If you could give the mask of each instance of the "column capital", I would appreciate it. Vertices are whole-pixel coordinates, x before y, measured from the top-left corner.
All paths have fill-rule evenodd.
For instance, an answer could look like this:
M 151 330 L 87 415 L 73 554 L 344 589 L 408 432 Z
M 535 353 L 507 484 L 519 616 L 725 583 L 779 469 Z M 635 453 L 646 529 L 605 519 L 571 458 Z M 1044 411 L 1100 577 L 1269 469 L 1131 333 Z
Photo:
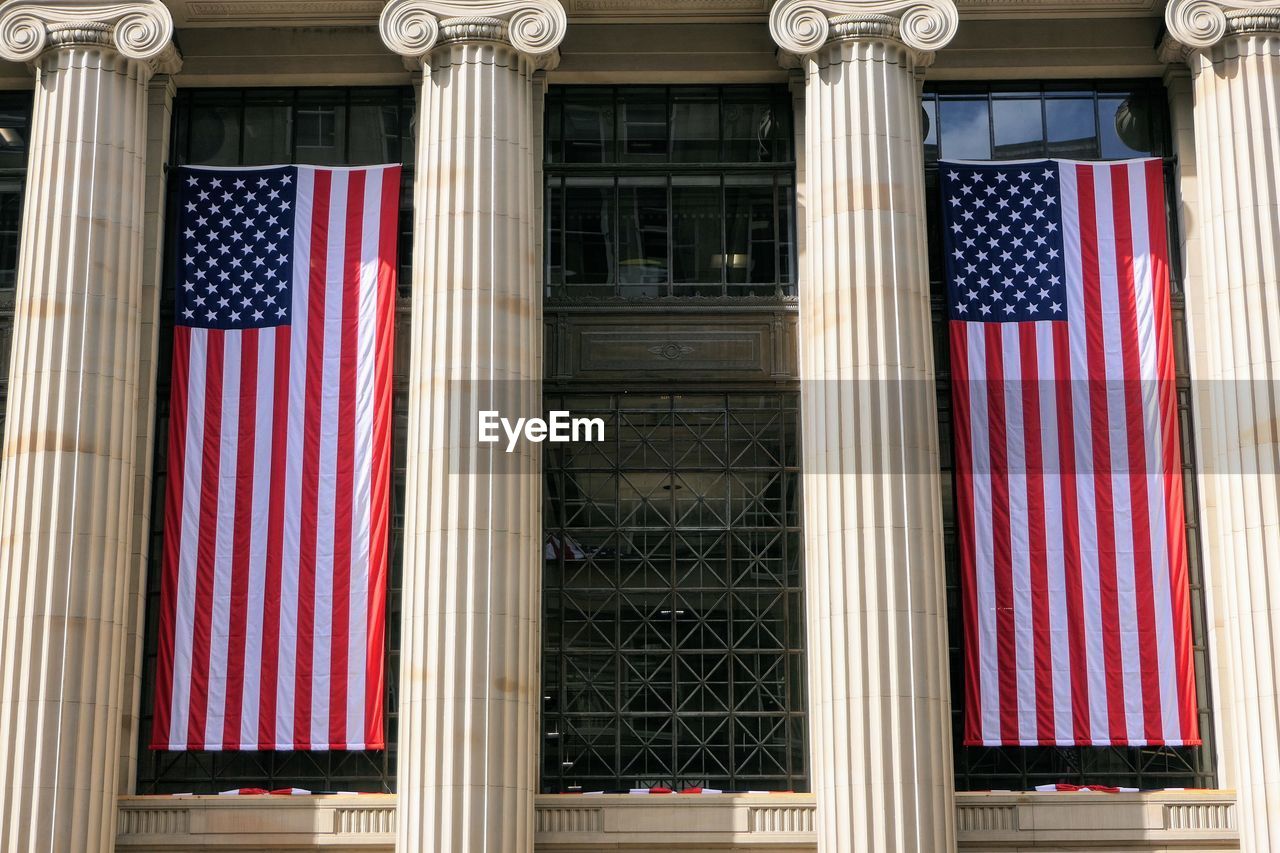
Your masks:
M 1189 49 L 1180 54 L 1176 49 L 1166 48 L 1163 52 L 1170 60 L 1188 59 L 1195 50 L 1213 47 L 1227 36 L 1264 32 L 1280 34 L 1280 4 L 1273 0 L 1171 0 L 1165 10 L 1165 18 L 1169 39 Z
M 180 65 L 180 57 L 172 42 L 173 20 L 170 12 L 161 0 L 130 0 L 126 2 L 101 2 L 97 0 L 8 0 L 0 5 L 0 58 L 17 62 L 30 62 L 46 51 L 77 45 L 96 45 L 106 47 L 129 59 L 145 63 L 155 72 L 175 73 Z
M 531 59 L 552 63 L 567 30 L 567 16 L 560 0 L 426 0 L 390 0 L 384 8 L 379 21 L 380 34 L 387 47 L 408 59 L 419 61 L 439 45 L 458 42 L 494 41 L 511 45 L 515 50 Z
M 894 39 L 921 53 L 932 53 L 949 43 L 958 29 L 958 11 L 954 0 L 780 0 L 773 7 L 770 16 L 770 32 L 782 51 L 798 56 L 809 55 L 831 40 Z

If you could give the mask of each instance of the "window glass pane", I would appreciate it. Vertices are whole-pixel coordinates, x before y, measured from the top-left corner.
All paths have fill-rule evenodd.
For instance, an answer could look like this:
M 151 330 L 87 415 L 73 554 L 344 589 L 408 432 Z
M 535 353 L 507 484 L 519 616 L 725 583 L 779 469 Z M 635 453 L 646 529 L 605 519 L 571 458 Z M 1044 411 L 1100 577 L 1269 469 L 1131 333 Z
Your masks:
M 679 284 L 697 284 L 702 286 L 676 288 L 676 295 L 720 295 L 723 265 L 721 192 L 719 176 L 674 176 L 672 180 L 673 260 L 673 281 Z
M 924 158 L 927 163 L 937 161 L 939 154 L 937 119 L 937 102 L 932 96 L 926 96 L 922 102 L 922 125 L 924 133 Z
M 725 200 L 725 218 L 726 248 L 722 259 L 730 294 L 770 295 L 775 291 L 777 254 L 776 250 L 777 224 L 775 212 L 773 180 L 772 175 L 731 175 L 726 177 Z M 761 288 L 733 286 L 758 283 L 768 285 Z
M 545 109 L 546 111 L 544 127 L 545 162 L 564 162 L 564 150 L 562 133 L 563 105 L 560 99 L 552 97 L 547 97 Z
M 238 100 L 233 104 L 210 104 L 193 111 L 190 119 L 188 163 L 195 165 L 236 165 L 240 156 L 240 133 L 241 108 Z
M 672 161 L 710 163 L 719 160 L 720 112 L 718 89 L 681 90 L 674 91 L 672 109 Z
M 727 93 L 724 100 L 724 151 L 723 158 L 725 162 L 785 162 L 792 159 L 792 136 L 789 110 L 784 110 L 777 99 L 760 96 L 754 98 Z
M 547 257 L 545 282 L 548 292 L 564 283 L 564 259 L 563 230 L 564 222 L 562 181 L 558 179 L 549 179 L 546 192 L 544 215 L 546 230 L 544 249 Z
M 1157 131 L 1156 113 L 1163 113 L 1163 105 L 1153 104 L 1153 99 L 1143 93 L 1130 96 L 1107 96 L 1098 98 L 1099 127 L 1101 135 L 1101 156 L 1105 159 L 1118 159 L 1147 156 L 1159 153 L 1162 147 Z
M 595 94 L 588 96 L 577 96 L 563 103 L 563 158 L 566 163 L 600 163 L 613 161 L 614 111 L 611 95 Z
M 565 238 L 564 283 L 571 288 L 599 285 L 612 285 L 614 269 L 614 244 L 616 236 L 613 212 L 614 195 L 612 178 L 574 177 L 565 180 Z M 614 289 L 610 287 L 588 291 L 579 289 L 579 293 L 591 292 L 597 295 L 612 295 Z
M 668 223 L 666 177 L 624 177 L 619 180 L 619 231 L 620 235 L 618 273 L 621 296 L 651 298 L 666 295 L 669 278 L 667 266 L 667 245 Z
M 662 89 L 638 89 L 630 91 L 627 97 L 619 102 L 619 128 L 622 160 L 630 162 L 665 162 L 668 158 L 668 137 L 666 91 Z
M 353 105 L 351 109 L 350 147 L 348 161 L 351 165 L 373 165 L 400 162 L 400 145 L 399 108 L 394 105 Z
M 15 287 L 22 209 L 22 182 L 16 178 L 0 180 L 0 290 L 11 290 Z M 7 360 L 0 359 L 0 369 L 7 365 Z
M 0 104 L 0 169 L 12 169 L 25 170 L 27 161 L 28 117 L 26 107 L 9 106 Z
M 312 165 L 346 165 L 346 124 L 347 110 L 345 104 L 338 104 L 325 100 L 320 100 L 320 96 L 304 95 L 297 108 L 295 121 L 296 143 L 295 149 L 297 162 Z
M 947 159 L 965 159 L 982 160 L 991 158 L 990 131 L 988 103 L 985 98 L 981 100 L 966 100 L 944 99 L 939 104 L 939 133 L 941 140 L 941 155 Z
M 244 114 L 244 146 L 243 165 L 268 165 L 289 163 L 292 140 L 292 99 L 246 103 Z
M 778 273 L 780 285 L 791 285 L 794 281 L 794 259 L 793 255 L 795 223 L 794 206 L 794 192 L 793 181 L 790 175 L 778 175 L 777 180 L 777 209 L 779 218 L 778 229 L 779 238 L 778 247 Z
M 1038 98 L 995 99 L 992 103 L 995 141 L 995 159 L 1030 159 L 1044 156 L 1044 137 L 1041 106 L 1042 100 Z
M 1080 98 L 1048 98 L 1045 102 L 1048 150 L 1048 156 L 1072 159 L 1089 159 L 1097 156 L 1097 144 L 1094 105 L 1092 97 Z

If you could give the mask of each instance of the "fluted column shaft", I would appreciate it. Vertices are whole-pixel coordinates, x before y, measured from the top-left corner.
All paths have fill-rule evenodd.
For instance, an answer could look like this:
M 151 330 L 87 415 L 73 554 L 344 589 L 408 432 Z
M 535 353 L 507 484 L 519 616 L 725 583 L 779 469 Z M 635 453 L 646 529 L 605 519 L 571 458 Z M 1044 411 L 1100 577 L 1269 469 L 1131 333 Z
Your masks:
M 456 11 L 447 5 L 408 1 L 383 12 L 383 37 L 396 47 L 394 24 L 415 10 L 428 36 L 418 122 L 413 298 L 398 763 L 398 851 L 457 853 L 532 853 L 539 744 L 541 553 L 541 470 L 539 445 L 521 441 L 510 454 L 505 445 L 481 443 L 478 413 L 491 409 L 512 420 L 541 413 L 542 297 L 537 281 L 535 226 L 539 152 L 532 143 L 540 116 L 533 113 L 536 59 L 514 46 L 516 21 L 500 18 L 423 18 L 423 13 Z
M 117 4 L 106 21 L 94 19 L 92 5 L 71 2 L 44 7 L 23 2 L 0 5 L 1 54 L 14 59 L 14 15 L 49 9 L 88 18 L 69 23 L 55 16 L 41 21 L 46 42 L 35 63 L 37 77 L 31 127 L 29 167 L 16 290 L 13 352 L 0 484 L 0 730 L 0 847 L 8 851 L 105 851 L 113 847 L 122 710 L 127 702 L 123 679 L 131 546 L 139 346 L 144 161 L 149 62 L 121 54 L 120 10 L 169 19 L 159 3 Z
M 929 57 L 899 40 L 899 22 L 880 16 L 845 16 L 830 20 L 831 38 L 801 59 L 805 72 L 806 260 L 800 295 L 800 346 L 810 752 L 818 813 L 819 850 L 825 853 L 945 853 L 955 846 L 938 439 L 925 228 L 921 124 L 917 72 Z M 833 12 L 848 11 L 858 3 L 830 3 Z
M 1196 49 L 1186 52 L 1193 74 L 1196 172 L 1200 199 L 1201 285 L 1188 291 L 1189 313 L 1203 317 L 1208 344 L 1205 425 L 1210 438 L 1202 444 L 1205 484 L 1219 517 L 1220 548 L 1212 549 L 1214 584 L 1224 589 L 1230 678 L 1223 701 L 1238 749 L 1233 756 L 1234 779 L 1223 779 L 1237 788 L 1241 851 L 1255 853 L 1280 849 L 1280 581 L 1275 560 L 1280 551 L 1280 288 L 1280 98 L 1280 6 L 1227 3 L 1220 18 L 1209 6 L 1175 2 L 1167 9 L 1171 34 Z

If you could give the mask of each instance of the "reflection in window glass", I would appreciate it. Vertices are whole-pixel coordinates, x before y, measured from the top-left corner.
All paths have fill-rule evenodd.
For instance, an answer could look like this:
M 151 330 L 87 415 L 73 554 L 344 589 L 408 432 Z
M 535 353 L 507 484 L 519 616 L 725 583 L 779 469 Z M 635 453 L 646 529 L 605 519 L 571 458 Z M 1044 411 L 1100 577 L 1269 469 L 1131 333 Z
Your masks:
M 1040 98 L 1020 98 L 1012 99 L 1000 98 L 992 101 L 992 114 L 995 142 L 994 154 L 997 159 L 1028 159 L 1043 156 L 1044 148 L 1044 134 Z
M 293 113 L 290 102 L 273 103 L 247 103 L 244 110 L 243 165 L 269 165 L 289 163 L 292 144 L 292 125 Z
M 391 162 L 400 148 L 399 112 L 394 106 L 353 104 L 350 109 L 351 121 L 349 147 L 349 158 L 356 161 L 382 163 Z
M 623 297 L 652 298 L 663 295 L 668 280 L 667 253 L 668 218 L 666 178 L 661 176 L 653 177 L 624 177 L 619 180 L 619 246 L 618 279 Z
M 1128 97 L 1099 97 L 1098 102 L 1098 124 L 1100 135 L 1102 158 L 1115 159 L 1143 156 L 1154 149 L 1153 134 L 1154 130 L 1153 113 L 1156 109 L 1163 109 L 1153 104 L 1151 98 L 1141 94 Z
M 237 105 L 210 105 L 192 118 L 189 129 L 190 139 L 191 162 L 203 165 L 233 165 L 239 162 L 241 135 L 241 107 Z
M 721 290 L 721 265 L 716 261 L 722 253 L 721 241 L 724 218 L 721 208 L 720 178 L 716 176 L 674 176 L 672 183 L 673 219 L 673 281 L 682 285 L 710 285 L 699 287 L 676 287 L 676 295 L 718 295 Z
M 991 130 L 987 100 L 961 100 L 943 99 L 939 106 L 939 128 L 942 142 L 941 153 L 943 158 L 955 160 L 974 160 L 991 159 Z
M 771 175 L 731 175 L 726 177 L 725 198 L 725 219 L 726 245 L 722 260 L 729 285 L 756 284 L 768 284 L 765 289 L 730 287 L 730 292 L 757 295 L 767 295 L 773 292 L 773 283 L 777 281 L 776 260 L 777 223 L 775 213 L 773 180 Z
M 1045 100 L 1045 109 L 1047 129 L 1046 136 L 1049 156 L 1070 159 L 1094 159 L 1098 152 L 1095 110 L 1092 98 L 1072 98 L 1050 98 Z
M 667 104 L 665 90 L 638 89 L 630 96 L 619 103 L 619 127 L 621 150 L 621 159 L 631 162 L 666 162 L 668 153 Z
M 924 133 L 924 158 L 926 162 L 936 161 L 939 157 L 936 100 L 932 97 L 926 97 L 922 102 L 922 125 Z
M 20 178 L 0 178 L 0 291 L 10 291 L 15 287 L 22 212 L 22 182 Z M 0 369 L 8 364 L 0 359 Z
M 296 150 L 299 161 L 319 165 L 340 165 L 346 161 L 346 106 L 333 104 L 303 104 L 298 107 L 296 114 Z
M 577 177 L 565 180 L 564 229 L 565 262 L 563 274 L 565 285 L 571 288 L 587 285 L 613 284 L 615 229 L 613 225 L 614 182 L 612 178 Z M 602 294 L 612 294 L 612 288 L 596 291 Z
M 550 299 L 787 296 L 794 293 L 794 190 L 789 93 L 784 87 L 647 87 L 554 87 L 548 92 L 546 163 L 546 284 Z M 607 116 L 617 116 L 617 159 L 628 161 L 625 169 L 603 170 L 595 158 L 613 150 L 601 137 Z M 571 148 L 578 139 L 591 140 L 584 150 L 593 152 L 578 159 Z
M 689 91 L 674 90 L 672 98 L 672 160 L 678 162 L 705 163 L 715 162 L 719 159 L 720 115 L 719 92 L 715 89 L 694 89 Z
M 570 163 L 600 163 L 613 161 L 614 110 L 611 99 L 596 97 L 563 103 L 563 161 Z M 559 110 L 559 102 L 550 105 Z

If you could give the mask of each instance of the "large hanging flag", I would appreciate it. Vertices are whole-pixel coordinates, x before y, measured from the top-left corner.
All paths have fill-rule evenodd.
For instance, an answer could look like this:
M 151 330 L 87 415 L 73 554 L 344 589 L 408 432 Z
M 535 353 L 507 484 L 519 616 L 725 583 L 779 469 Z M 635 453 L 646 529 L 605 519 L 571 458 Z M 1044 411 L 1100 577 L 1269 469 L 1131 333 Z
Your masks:
M 396 242 L 400 167 L 390 166 L 350 169 L 286 166 L 251 169 L 181 169 L 175 173 L 179 188 L 176 289 L 158 664 L 152 747 L 159 749 L 325 750 L 383 748 L 384 647 Z
M 1162 164 L 1154 160 L 1106 162 L 941 163 L 954 413 L 957 503 L 962 576 L 966 689 L 965 743 L 972 745 L 1193 745 L 1198 740 L 1170 303 L 1168 250 Z

